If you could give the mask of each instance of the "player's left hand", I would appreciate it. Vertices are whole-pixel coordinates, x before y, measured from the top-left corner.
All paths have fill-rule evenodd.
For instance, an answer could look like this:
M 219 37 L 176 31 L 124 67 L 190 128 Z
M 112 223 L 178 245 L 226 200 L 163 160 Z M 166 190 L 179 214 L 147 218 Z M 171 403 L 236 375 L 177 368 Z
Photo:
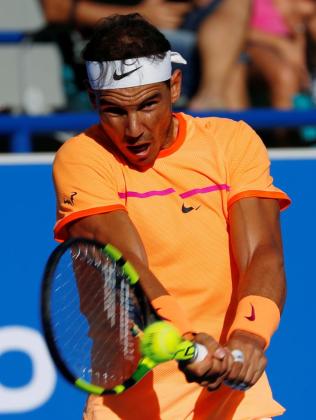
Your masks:
M 227 375 L 226 375 L 224 383 L 232 388 L 245 391 L 251 387 L 256 383 L 263 373 L 267 363 L 267 359 L 264 353 L 265 341 L 261 337 L 245 331 L 237 330 L 231 336 L 226 346 L 229 349 L 233 356 L 234 361 Z
M 202 361 L 189 363 L 187 362 L 179 362 L 179 368 L 184 374 L 188 382 L 196 382 L 198 383 L 209 391 L 213 391 L 219 388 L 223 382 L 232 365 L 232 358 L 228 349 L 223 348 L 214 338 L 207 334 L 203 333 L 199 333 L 194 336 L 194 340 L 198 343 L 202 344 L 206 347 L 208 352 L 206 356 Z

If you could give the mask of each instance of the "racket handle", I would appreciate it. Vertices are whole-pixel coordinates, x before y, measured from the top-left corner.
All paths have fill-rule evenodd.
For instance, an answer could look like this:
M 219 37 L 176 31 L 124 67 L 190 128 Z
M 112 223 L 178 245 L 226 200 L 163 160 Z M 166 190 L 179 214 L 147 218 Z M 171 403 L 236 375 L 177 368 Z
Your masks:
M 195 343 L 191 341 L 187 340 L 183 340 L 177 347 L 177 349 L 174 355 L 174 359 L 179 360 L 191 362 L 198 362 L 204 360 L 208 352 L 205 346 L 199 343 Z
M 199 362 L 205 359 L 205 358 L 208 353 L 207 349 L 204 345 L 197 343 L 195 343 L 195 354 L 192 360 L 191 358 L 192 363 L 193 362 Z

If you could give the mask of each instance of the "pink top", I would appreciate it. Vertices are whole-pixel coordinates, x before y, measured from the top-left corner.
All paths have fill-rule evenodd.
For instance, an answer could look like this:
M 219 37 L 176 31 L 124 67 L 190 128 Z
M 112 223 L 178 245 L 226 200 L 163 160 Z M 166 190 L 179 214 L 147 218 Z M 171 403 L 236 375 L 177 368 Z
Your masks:
M 250 27 L 256 29 L 272 34 L 286 36 L 290 34 L 291 32 L 289 27 L 281 13 L 275 4 L 274 0 L 253 0 L 252 15 L 250 23 Z

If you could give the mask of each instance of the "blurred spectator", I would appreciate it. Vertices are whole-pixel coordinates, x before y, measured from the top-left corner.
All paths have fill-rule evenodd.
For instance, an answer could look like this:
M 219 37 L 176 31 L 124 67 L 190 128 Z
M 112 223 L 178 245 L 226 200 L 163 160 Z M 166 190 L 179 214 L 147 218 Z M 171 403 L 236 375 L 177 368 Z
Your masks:
M 172 38 L 173 34 L 183 21 L 185 16 L 193 7 L 191 3 L 184 0 L 180 2 L 175 1 L 155 0 L 132 1 L 90 0 L 41 0 L 43 8 L 48 24 L 44 31 L 39 32 L 34 40 L 41 41 L 49 41 L 54 40 L 59 46 L 63 55 L 65 66 L 64 73 L 66 94 L 69 99 L 69 109 L 74 110 L 80 110 L 91 107 L 87 97 L 84 82 L 86 78 L 85 66 L 81 58 L 81 52 L 93 26 L 103 17 L 113 14 L 124 14 L 137 12 L 142 14 L 155 25 L 166 30 L 168 37 Z M 179 44 L 181 53 L 188 59 L 192 49 L 191 38 L 186 42 L 186 37 L 176 36 L 173 45 L 174 50 Z M 184 41 L 185 45 L 181 46 Z
M 249 61 L 243 65 L 247 69 L 248 77 L 240 78 L 240 83 L 248 88 L 250 106 L 269 106 L 279 109 L 286 109 L 295 108 L 306 109 L 314 106 L 311 99 L 312 83 L 311 61 L 315 64 L 315 58 L 308 60 L 307 47 L 310 43 L 310 57 L 315 57 L 315 44 L 308 42 L 309 24 L 312 28 L 312 20 L 315 13 L 316 0 L 252 0 L 252 9 L 246 51 Z M 306 143 L 307 138 L 314 140 L 316 132 L 314 127 L 303 127 L 298 130 L 291 130 L 282 128 L 260 133 L 264 140 L 266 145 L 270 147 L 280 147 L 299 146 Z
M 116 13 L 123 13 L 139 12 L 155 25 L 161 29 L 169 40 L 173 49 L 178 51 L 188 60 L 189 64 L 183 71 L 183 80 L 182 99 L 177 106 L 186 106 L 198 87 L 198 89 L 189 105 L 192 110 L 198 110 L 216 108 L 238 108 L 243 101 L 244 95 L 239 91 L 233 94 L 227 94 L 242 86 L 238 81 L 239 73 L 244 67 L 238 65 L 238 58 L 244 45 L 244 40 L 249 14 L 249 6 L 252 0 L 201 0 L 183 1 L 171 0 L 116 1 L 104 0 L 41 0 L 49 26 L 37 36 L 37 40 L 49 40 L 53 37 L 62 49 L 66 65 L 65 72 L 65 81 L 68 97 L 73 98 L 70 102 L 70 107 L 74 109 L 81 107 L 80 103 L 86 101 L 87 106 L 90 106 L 85 95 L 85 89 L 82 82 L 85 78 L 85 70 L 80 55 L 85 39 L 89 37 L 90 29 L 101 17 Z M 74 94 L 76 87 L 82 92 L 82 102 L 79 95 Z M 223 44 L 226 48 L 223 54 Z M 227 89 L 230 82 L 231 88 Z
M 307 43 L 307 58 L 308 66 L 311 77 L 311 94 L 314 105 L 316 106 L 316 0 L 311 0 L 309 1 L 311 9 L 306 19 Z
M 183 1 L 177 2 L 176 0 L 169 2 L 162 0 L 146 0 L 142 1 L 132 0 L 118 0 L 114 1 L 108 0 L 42 0 L 47 20 L 56 23 L 65 23 L 72 21 L 82 28 L 92 26 L 101 18 L 115 13 L 122 14 L 133 13 L 137 12 L 142 14 L 156 26 L 167 29 L 175 29 L 181 24 L 183 17 L 191 8 L 190 2 Z
M 245 57 L 243 53 L 248 29 L 251 5 L 251 0 L 222 0 L 214 13 L 205 18 L 198 30 L 197 35 L 197 43 L 200 55 L 201 71 L 199 86 L 197 91 L 189 104 L 190 109 L 196 111 L 208 109 L 238 109 L 247 107 L 248 103 L 246 88 L 244 83 L 245 77 L 245 67 L 243 64 Z
M 314 0 L 253 0 L 253 5 L 247 52 L 250 58 L 252 74 L 262 76 L 268 88 L 269 94 L 268 102 L 271 106 L 280 109 L 288 109 L 293 107 L 293 100 L 296 95 L 310 88 L 310 79 L 307 64 L 305 23 L 314 6 Z

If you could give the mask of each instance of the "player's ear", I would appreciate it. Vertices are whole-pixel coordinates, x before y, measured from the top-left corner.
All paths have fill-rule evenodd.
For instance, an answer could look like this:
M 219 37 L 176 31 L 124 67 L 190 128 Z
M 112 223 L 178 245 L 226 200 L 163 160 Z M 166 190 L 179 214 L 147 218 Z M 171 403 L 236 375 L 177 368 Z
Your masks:
M 173 104 L 178 101 L 179 98 L 181 94 L 182 77 L 182 73 L 180 69 L 176 69 L 172 74 L 170 81 L 171 96 L 171 100 L 172 104 Z

